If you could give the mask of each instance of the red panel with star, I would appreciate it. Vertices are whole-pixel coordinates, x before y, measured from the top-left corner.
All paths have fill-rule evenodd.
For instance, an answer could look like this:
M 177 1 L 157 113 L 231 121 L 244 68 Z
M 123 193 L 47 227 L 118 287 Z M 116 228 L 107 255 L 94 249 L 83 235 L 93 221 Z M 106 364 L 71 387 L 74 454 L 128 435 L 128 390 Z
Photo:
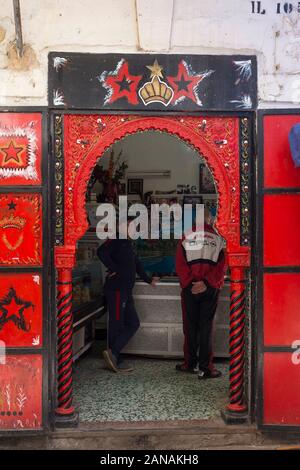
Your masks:
M 41 167 L 42 145 L 42 117 L 41 113 L 0 113 L 0 185 L 41 185 Z
M 108 91 L 107 96 L 105 100 L 105 104 L 112 103 L 117 100 L 121 98 L 126 98 L 128 102 L 133 105 L 139 104 L 138 103 L 137 86 L 140 81 L 142 77 L 141 75 L 135 76 L 129 73 L 129 69 L 128 62 L 121 60 L 117 67 L 114 71 L 110 72 L 103 72 L 99 79 L 102 84 Z
M 42 276 L 38 273 L 2 273 L 0 276 L 0 341 L 4 341 L 6 347 L 38 347 L 42 346 Z
M 172 87 L 174 91 L 174 95 L 172 101 L 173 104 L 176 104 L 181 101 L 187 98 L 193 101 L 201 107 L 202 103 L 197 89 L 200 82 L 205 78 L 212 74 L 213 72 L 212 70 L 208 70 L 201 73 L 195 73 L 183 59 L 178 65 L 178 71 L 176 76 L 167 76 L 167 80 Z
M 42 198 L 41 194 L 24 194 L 8 193 L 0 195 L 0 265 L 42 265 Z
M 42 355 L 1 355 L 0 357 L 0 429 L 22 430 L 31 429 L 38 429 L 42 428 Z

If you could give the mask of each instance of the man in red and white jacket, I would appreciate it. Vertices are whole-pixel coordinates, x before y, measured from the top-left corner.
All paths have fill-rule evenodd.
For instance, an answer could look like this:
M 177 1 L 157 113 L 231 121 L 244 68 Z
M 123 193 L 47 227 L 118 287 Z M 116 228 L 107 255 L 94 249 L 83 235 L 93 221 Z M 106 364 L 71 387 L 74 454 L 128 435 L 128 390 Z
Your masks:
M 184 351 L 185 362 L 176 366 L 178 371 L 195 373 L 199 369 L 199 379 L 220 377 L 221 373 L 212 367 L 210 363 L 212 354 L 211 342 L 213 323 L 218 301 L 219 292 L 223 285 L 226 268 L 225 244 L 223 239 L 217 233 L 211 225 L 211 215 L 205 208 L 205 220 L 203 237 L 196 239 L 183 238 L 178 244 L 176 256 L 176 268 L 182 290 L 183 330 L 185 338 Z

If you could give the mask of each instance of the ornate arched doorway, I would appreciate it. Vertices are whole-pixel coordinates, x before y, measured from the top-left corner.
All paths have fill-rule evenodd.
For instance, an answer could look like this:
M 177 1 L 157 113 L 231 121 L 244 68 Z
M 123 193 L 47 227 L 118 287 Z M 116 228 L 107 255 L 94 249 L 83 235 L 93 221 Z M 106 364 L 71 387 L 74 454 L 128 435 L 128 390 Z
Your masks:
M 203 156 L 214 177 L 219 197 L 218 212 L 215 227 L 226 240 L 231 279 L 230 326 L 230 375 L 229 402 L 226 408 L 226 414 L 231 418 L 244 416 L 247 410 L 244 396 L 245 310 L 246 269 L 250 266 L 250 235 L 249 220 L 250 162 L 249 119 L 245 117 L 196 117 L 192 116 L 178 117 L 169 116 L 163 117 L 140 115 L 123 115 L 74 114 L 54 116 L 55 134 L 55 197 L 56 207 L 55 250 L 55 265 L 57 272 L 58 394 L 58 405 L 56 412 L 58 416 L 65 417 L 71 422 L 76 413 L 72 405 L 72 271 L 75 261 L 76 242 L 85 232 L 88 227 L 85 205 L 85 196 L 91 173 L 99 158 L 113 143 L 127 135 L 146 130 L 155 130 L 169 133 L 177 136 L 191 145 Z

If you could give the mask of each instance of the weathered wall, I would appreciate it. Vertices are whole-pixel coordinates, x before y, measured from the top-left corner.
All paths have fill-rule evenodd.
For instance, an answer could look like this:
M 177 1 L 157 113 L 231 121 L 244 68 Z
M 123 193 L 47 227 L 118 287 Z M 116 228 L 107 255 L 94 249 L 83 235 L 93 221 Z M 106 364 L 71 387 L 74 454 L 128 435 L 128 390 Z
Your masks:
M 259 70 L 259 95 L 261 107 L 272 106 L 290 107 L 299 106 L 300 100 L 300 27 L 298 7 L 298 1 L 290 2 L 293 8 L 290 14 L 288 4 L 274 0 L 263 0 L 259 2 L 247 0 L 67 0 L 21 0 L 23 38 L 26 45 L 23 57 L 19 60 L 13 43 L 15 36 L 13 14 L 13 0 L 0 0 L 0 105 L 47 105 L 47 55 L 49 51 L 106 52 L 151 52 L 223 54 L 249 53 L 257 55 Z M 280 2 L 280 14 L 276 11 Z

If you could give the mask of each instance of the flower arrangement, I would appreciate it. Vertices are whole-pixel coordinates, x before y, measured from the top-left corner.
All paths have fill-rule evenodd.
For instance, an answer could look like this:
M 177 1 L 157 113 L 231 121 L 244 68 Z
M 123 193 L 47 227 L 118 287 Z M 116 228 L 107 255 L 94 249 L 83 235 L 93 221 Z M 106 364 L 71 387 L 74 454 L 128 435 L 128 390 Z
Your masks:
M 122 154 L 122 150 L 120 151 L 118 156 L 116 160 L 114 160 L 114 152 L 112 149 L 110 156 L 109 166 L 108 173 L 109 178 L 116 184 L 119 184 L 121 179 L 123 179 L 125 176 L 126 171 L 128 167 L 128 165 L 126 161 L 121 161 Z
M 91 186 L 93 186 L 97 181 L 103 184 L 103 189 L 102 194 L 98 196 L 99 202 L 111 202 L 115 203 L 118 195 L 121 189 L 121 181 L 125 176 L 128 165 L 126 161 L 122 159 L 122 149 L 116 158 L 113 148 L 110 153 L 108 168 L 105 170 L 102 165 L 97 165 L 94 170 L 91 180 Z

